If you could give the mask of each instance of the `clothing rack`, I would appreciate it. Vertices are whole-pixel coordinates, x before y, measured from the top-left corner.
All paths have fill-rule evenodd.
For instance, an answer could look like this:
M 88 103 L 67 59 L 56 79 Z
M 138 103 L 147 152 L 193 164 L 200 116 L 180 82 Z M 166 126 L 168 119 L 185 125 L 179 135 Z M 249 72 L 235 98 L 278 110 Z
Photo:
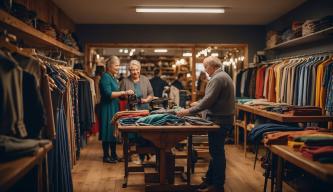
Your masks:
M 321 55 L 333 56 L 333 50 L 329 50 L 331 51 L 325 51 L 317 52 L 309 54 L 304 54 L 291 56 L 287 57 L 283 57 L 275 59 L 274 59 L 267 61 L 267 63 L 271 63 L 278 62 L 289 59 L 294 59 L 302 57 L 318 56 Z
M 57 63 L 62 64 L 66 66 L 69 64 L 65 61 L 53 59 L 54 58 L 48 57 L 46 56 L 37 52 L 36 51 L 36 56 L 43 59 L 48 60 L 48 61 Z

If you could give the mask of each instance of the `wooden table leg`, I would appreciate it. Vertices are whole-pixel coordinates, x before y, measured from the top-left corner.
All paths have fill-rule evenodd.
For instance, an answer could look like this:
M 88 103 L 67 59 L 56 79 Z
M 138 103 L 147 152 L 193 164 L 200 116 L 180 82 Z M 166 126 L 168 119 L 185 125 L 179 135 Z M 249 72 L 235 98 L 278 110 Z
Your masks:
M 37 166 L 37 190 L 38 192 L 42 192 L 43 190 L 43 172 L 42 159 L 41 159 L 39 160 L 38 161 L 38 162 L 36 166 Z
M 244 155 L 246 158 L 247 154 L 247 115 L 244 111 Z
M 191 183 L 191 171 L 192 161 L 191 163 L 192 158 L 191 160 L 192 154 L 192 135 L 189 135 L 188 137 L 188 141 L 187 144 L 188 142 L 187 150 L 188 148 L 187 163 L 187 184 L 190 185 Z
M 166 184 L 166 152 L 164 148 L 160 148 L 160 183 L 161 185 Z
M 128 178 L 128 171 L 129 173 L 128 166 L 129 157 L 128 152 L 128 133 L 124 132 L 123 135 L 124 142 L 123 146 L 124 162 L 124 180 L 122 186 L 124 188 L 128 187 L 127 186 Z
M 271 192 L 274 192 L 274 188 L 276 175 L 276 171 L 277 165 L 276 167 L 277 156 L 274 154 L 270 152 L 271 154 Z
M 276 180 L 276 186 L 275 191 L 278 192 L 282 192 L 283 173 L 284 165 L 284 161 L 281 157 L 277 157 L 277 165 Z

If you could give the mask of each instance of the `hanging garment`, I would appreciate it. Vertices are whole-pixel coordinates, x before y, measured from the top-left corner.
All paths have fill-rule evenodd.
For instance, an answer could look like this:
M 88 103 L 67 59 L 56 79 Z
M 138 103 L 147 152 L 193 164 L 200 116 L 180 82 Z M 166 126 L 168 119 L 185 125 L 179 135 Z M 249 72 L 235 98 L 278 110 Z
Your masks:
M 11 55 L 7 53 L 0 50 L 0 134 L 19 137 L 22 138 L 28 135 L 24 122 L 23 96 L 22 85 L 23 76 L 23 72 L 21 68 L 15 60 Z

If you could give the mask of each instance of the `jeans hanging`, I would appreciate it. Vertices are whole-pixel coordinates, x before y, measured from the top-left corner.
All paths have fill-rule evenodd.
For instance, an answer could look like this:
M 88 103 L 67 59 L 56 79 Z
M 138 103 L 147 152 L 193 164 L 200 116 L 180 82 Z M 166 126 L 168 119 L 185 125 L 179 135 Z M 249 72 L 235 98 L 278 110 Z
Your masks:
M 64 109 L 62 94 L 56 91 L 53 94 L 53 98 L 57 104 L 56 117 L 56 138 L 53 142 L 53 150 L 49 154 L 49 166 L 50 184 L 50 188 L 52 192 L 73 192 L 73 187 L 72 178 L 70 166 L 69 151 L 68 146 L 69 148 L 68 140 L 66 118 L 65 114 Z

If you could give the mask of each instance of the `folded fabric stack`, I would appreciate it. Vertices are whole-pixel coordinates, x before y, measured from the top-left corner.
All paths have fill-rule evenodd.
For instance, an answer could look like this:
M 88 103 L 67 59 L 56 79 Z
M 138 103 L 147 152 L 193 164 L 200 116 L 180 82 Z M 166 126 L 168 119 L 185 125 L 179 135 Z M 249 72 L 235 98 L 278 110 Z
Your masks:
M 316 20 L 307 20 L 303 23 L 302 28 L 302 36 L 306 36 L 310 34 L 315 32 Z
M 145 115 L 145 117 L 139 117 L 140 112 L 136 114 L 139 115 L 135 117 L 134 114 L 130 117 L 125 114 L 120 117 L 119 112 L 114 116 L 119 116 L 112 120 L 112 122 L 114 122 L 119 119 L 119 123 L 122 125 L 137 125 L 148 126 L 153 125 L 151 126 L 162 125 L 183 125 L 186 123 L 185 122 L 192 125 L 213 125 L 213 122 L 203 119 L 199 117 L 191 116 L 179 117 L 175 115 L 166 113 Z M 144 111 L 146 110 L 141 110 Z
M 296 106 L 292 108 L 292 112 L 291 115 L 298 116 L 321 116 L 322 114 L 322 109 L 318 107 L 308 106 L 297 106 L 296 108 Z
M 37 29 L 46 34 L 54 38 L 55 40 L 57 37 L 57 33 L 55 28 L 49 24 L 41 20 L 38 20 L 37 23 Z
M 128 118 L 143 117 L 149 115 L 149 110 L 138 110 L 136 111 L 121 111 L 116 113 L 112 118 L 112 124 L 115 124 L 119 119 Z
M 304 157 L 311 159 L 315 161 L 318 161 L 322 163 L 333 163 L 333 146 L 324 146 L 322 147 L 305 147 L 301 148 L 301 152 Z
M 10 160 L 25 156 L 30 156 L 35 154 L 39 148 L 44 146 L 50 143 L 50 141 L 48 140 L 27 139 L 21 139 L 13 137 L 2 135 L 0 135 L 0 161 L 3 161 Z
M 184 119 L 181 118 L 177 116 L 169 114 L 154 114 L 141 118 L 137 121 L 136 122 L 137 125 L 144 125 L 142 126 L 149 125 L 181 125 L 185 123 Z
M 266 44 L 267 48 L 271 48 L 278 44 L 279 42 L 280 44 L 280 37 L 276 31 L 269 31 L 266 36 Z
M 264 139 L 264 143 L 268 145 L 274 144 L 278 144 L 294 146 L 291 144 L 297 144 L 300 142 L 304 143 L 305 142 L 300 139 L 301 138 L 304 136 L 309 136 L 316 135 L 325 134 L 329 133 L 327 129 L 326 128 L 314 127 L 308 127 L 303 130 L 291 131 L 286 131 L 282 132 L 278 131 L 279 132 L 274 132 L 266 134 Z
M 274 144 L 281 145 L 287 145 L 297 151 L 300 151 L 304 157 L 317 161 L 328 163 L 333 163 L 333 133 L 328 130 L 323 128 L 315 127 L 316 128 L 311 127 L 306 129 L 302 131 L 291 131 L 270 133 L 266 134 L 264 140 L 265 145 L 270 145 Z
M 74 38 L 72 33 L 68 30 L 64 30 L 61 32 L 58 33 L 62 35 L 58 35 L 58 39 L 63 42 L 67 45 L 74 48 L 74 49 L 78 50 L 79 48 L 77 42 Z
M 277 124 L 272 123 L 269 123 L 265 124 L 259 125 L 253 128 L 249 134 L 248 139 L 254 143 L 258 143 L 263 139 L 263 135 L 266 133 L 271 132 L 292 131 L 299 131 L 303 130 L 303 128 Z
M 36 12 L 32 11 L 29 11 L 26 7 L 22 5 L 17 3 L 13 3 L 10 10 L 9 9 L 10 14 L 24 22 L 29 25 L 33 27 L 34 27 L 34 21 L 37 17 L 37 16 Z
M 321 19 L 316 23 L 315 27 L 315 31 L 320 31 L 333 26 L 333 15 L 329 15 L 331 16 L 326 16 Z

